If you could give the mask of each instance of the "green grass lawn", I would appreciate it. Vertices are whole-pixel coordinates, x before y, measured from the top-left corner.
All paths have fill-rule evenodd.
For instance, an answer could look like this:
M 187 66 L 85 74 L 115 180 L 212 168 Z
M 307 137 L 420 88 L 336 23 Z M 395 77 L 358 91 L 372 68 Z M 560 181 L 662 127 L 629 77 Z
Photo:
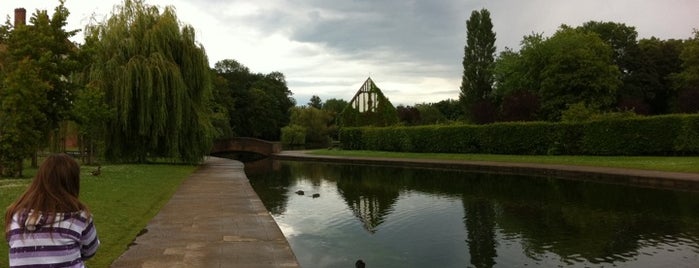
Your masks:
M 149 221 L 171 197 L 183 180 L 195 170 L 196 166 L 178 165 L 103 165 L 101 176 L 93 176 L 89 173 L 96 167 L 82 166 L 81 171 L 81 200 L 87 204 L 94 215 L 95 224 L 102 244 L 95 257 L 86 264 L 90 267 L 107 267 L 126 250 L 127 246 L 146 225 Z M 0 179 L 0 205 L 3 209 L 3 216 L 6 207 L 25 190 L 31 179 Z M 8 264 L 8 247 L 4 239 L 0 249 L 0 268 Z M 37 171 L 29 169 L 24 175 L 31 176 Z M 4 219 L 0 225 L 4 233 Z
M 658 156 L 573 156 L 551 155 L 506 155 L 484 154 L 451 154 L 429 153 L 410 153 L 396 152 L 348 150 L 332 150 L 322 149 L 309 152 L 310 154 L 323 155 L 357 157 L 379 157 L 398 158 L 421 159 L 435 159 L 454 160 L 529 163 L 557 164 L 591 166 L 624 168 L 678 172 L 684 172 L 699 173 L 699 157 L 694 156 L 690 157 L 678 157 L 670 156 L 666 157 Z

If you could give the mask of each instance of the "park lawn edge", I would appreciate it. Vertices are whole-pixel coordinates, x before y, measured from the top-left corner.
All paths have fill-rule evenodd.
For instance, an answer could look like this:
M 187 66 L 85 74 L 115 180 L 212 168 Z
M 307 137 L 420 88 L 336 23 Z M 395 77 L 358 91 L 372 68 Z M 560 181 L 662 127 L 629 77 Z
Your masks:
M 512 163 L 528 163 L 582 166 L 609 167 L 672 172 L 699 173 L 699 156 L 583 156 L 561 155 L 509 155 L 487 154 L 458 154 L 436 153 L 417 153 L 378 151 L 357 150 L 318 149 L 307 151 L 307 153 L 313 155 L 319 155 L 345 157 L 353 157 L 415 159 L 450 160 L 463 161 L 486 161 Z
M 101 245 L 96 255 L 86 263 L 88 267 L 108 267 L 127 250 L 128 246 L 147 225 L 151 220 L 171 198 L 184 180 L 188 178 L 198 167 L 189 165 L 155 164 L 103 164 L 101 176 L 93 176 L 89 173 L 96 167 L 81 166 L 81 200 L 87 204 L 93 214 Z M 12 187 L 0 189 L 3 195 L 0 199 L 0 206 L 5 208 L 18 196 L 24 191 L 31 181 L 32 177 L 19 179 L 0 179 L 0 186 L 14 184 Z M 8 263 L 8 246 L 5 241 L 0 248 L 0 268 Z M 4 218 L 0 225 L 4 233 Z

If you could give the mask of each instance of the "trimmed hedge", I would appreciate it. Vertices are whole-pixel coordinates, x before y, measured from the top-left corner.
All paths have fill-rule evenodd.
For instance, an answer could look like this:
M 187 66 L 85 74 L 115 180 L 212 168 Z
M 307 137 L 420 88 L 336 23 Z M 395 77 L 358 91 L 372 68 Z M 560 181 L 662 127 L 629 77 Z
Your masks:
M 405 126 L 346 128 L 339 130 L 343 149 L 354 150 L 369 150 L 411 152 L 517 154 L 622 155 L 699 155 L 699 114 L 692 115 L 672 115 L 603 120 L 577 123 L 523 122 L 512 122 L 483 125 L 437 125 L 410 127 Z

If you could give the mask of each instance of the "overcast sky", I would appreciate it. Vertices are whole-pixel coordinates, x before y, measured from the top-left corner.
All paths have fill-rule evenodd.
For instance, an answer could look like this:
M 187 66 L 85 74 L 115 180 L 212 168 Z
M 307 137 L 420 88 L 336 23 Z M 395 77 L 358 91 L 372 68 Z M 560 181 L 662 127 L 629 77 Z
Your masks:
M 517 49 L 523 36 L 535 32 L 550 36 L 562 24 L 577 26 L 589 20 L 619 22 L 636 27 L 640 38 L 685 39 L 691 37 L 694 28 L 699 28 L 699 0 L 466 0 L 195 0 L 145 0 L 148 4 L 161 6 L 168 5 L 174 6 L 181 21 L 194 27 L 197 32 L 197 39 L 206 49 L 211 66 L 222 59 L 234 59 L 247 66 L 254 72 L 266 73 L 277 71 L 285 74 L 288 85 L 299 105 L 306 105 L 311 95 L 318 95 L 324 101 L 331 98 L 350 100 L 369 75 L 395 105 L 410 105 L 458 98 L 466 33 L 465 23 L 472 11 L 487 8 L 490 12 L 496 34 L 498 51 L 508 47 Z M 71 13 L 67 30 L 83 29 L 86 24 L 104 19 L 121 0 L 67 0 L 66 5 Z M 0 15 L 12 17 L 15 7 L 25 7 L 29 17 L 38 9 L 47 9 L 51 15 L 59 0 L 0 0 Z

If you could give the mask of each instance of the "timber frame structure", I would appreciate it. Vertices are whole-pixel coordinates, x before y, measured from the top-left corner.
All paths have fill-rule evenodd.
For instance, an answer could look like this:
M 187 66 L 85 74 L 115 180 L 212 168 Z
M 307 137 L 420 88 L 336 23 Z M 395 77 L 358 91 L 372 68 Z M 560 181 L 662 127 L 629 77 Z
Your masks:
M 349 103 L 352 107 L 361 113 L 368 112 L 375 112 L 377 109 L 379 101 L 379 98 L 383 97 L 383 94 L 379 88 L 374 84 L 373 80 L 369 77 L 360 88 L 354 96 Z
M 339 124 L 341 126 L 388 126 L 398 122 L 397 112 L 396 109 L 375 84 L 369 76 L 345 108 L 341 114 Z

